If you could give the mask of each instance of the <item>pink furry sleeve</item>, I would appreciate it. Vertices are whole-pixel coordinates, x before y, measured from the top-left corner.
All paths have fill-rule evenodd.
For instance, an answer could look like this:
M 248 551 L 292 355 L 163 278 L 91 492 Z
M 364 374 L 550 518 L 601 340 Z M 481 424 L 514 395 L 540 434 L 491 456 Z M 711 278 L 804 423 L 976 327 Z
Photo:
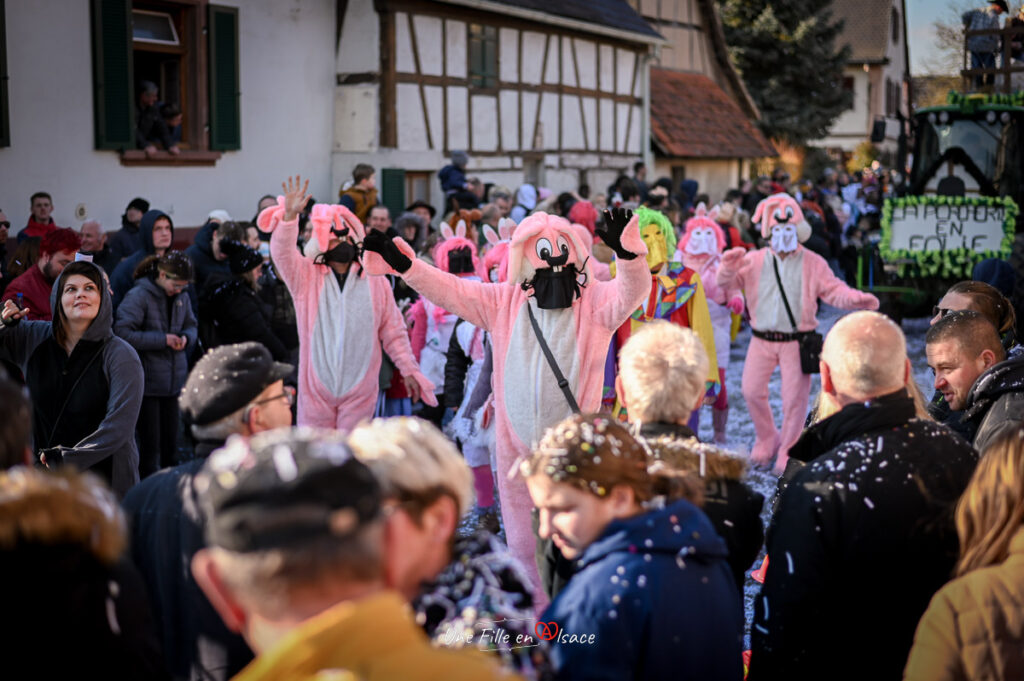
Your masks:
M 511 284 L 494 284 L 468 280 L 442 271 L 416 258 L 411 266 L 402 276 L 411 287 L 433 303 L 477 326 L 487 331 L 492 331 L 492 327 L 499 311 L 508 304 L 508 296 L 513 290 Z
M 427 318 L 424 304 L 421 298 L 413 304 L 408 313 L 411 324 L 410 336 L 411 348 L 414 356 L 417 362 L 421 360 L 421 352 L 426 343 L 426 334 Z
M 590 309 L 589 313 L 594 321 L 609 330 L 615 330 L 640 306 L 651 291 L 651 274 L 645 258 L 640 257 L 630 260 L 616 259 L 617 272 L 614 281 L 594 283 L 595 293 L 588 297 Z
M 879 302 L 874 295 L 856 290 L 850 287 L 833 273 L 825 260 L 808 251 L 804 256 L 806 258 L 812 255 L 817 256 L 812 269 L 814 282 L 817 288 L 817 296 L 829 304 L 842 309 L 878 310 Z
M 297 298 L 299 293 L 303 291 L 308 280 L 316 274 L 316 265 L 300 253 L 296 245 L 298 234 L 298 219 L 287 222 L 279 222 L 273 230 L 270 242 L 270 248 L 275 267 L 287 286 L 292 296 Z
M 746 257 L 744 249 L 737 247 L 723 253 L 721 263 L 718 269 L 715 284 L 724 291 L 745 289 L 745 279 L 744 274 L 750 265 L 750 258 Z

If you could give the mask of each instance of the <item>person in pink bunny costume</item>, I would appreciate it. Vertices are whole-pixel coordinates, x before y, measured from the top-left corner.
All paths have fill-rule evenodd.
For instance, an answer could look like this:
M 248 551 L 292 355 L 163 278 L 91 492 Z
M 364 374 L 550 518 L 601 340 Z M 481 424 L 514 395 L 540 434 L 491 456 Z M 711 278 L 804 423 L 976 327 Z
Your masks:
M 721 254 L 725 244 L 725 235 L 716 221 L 717 207 L 708 212 L 701 202 L 696 209 L 695 216 L 686 222 L 685 230 L 678 243 L 677 259 L 687 267 L 697 272 L 704 285 L 714 337 L 721 390 L 712 406 L 712 418 L 715 441 L 720 444 L 727 444 L 727 425 L 729 409 L 725 375 L 729 362 L 732 313 L 741 314 L 744 308 L 744 301 L 739 288 L 726 290 L 718 286 L 716 279 L 721 262 Z
M 777 455 L 775 471 L 781 474 L 788 460 L 788 450 L 798 439 L 807 415 L 811 376 L 802 372 L 798 338 L 817 329 L 817 302 L 819 298 L 838 308 L 876 310 L 880 304 L 875 296 L 852 289 L 835 276 L 824 259 L 801 245 L 811 234 L 811 227 L 805 220 L 799 204 L 789 194 L 779 193 L 763 199 L 756 207 L 752 222 L 760 223 L 762 236 L 770 241 L 770 246 L 749 252 L 738 246 L 723 253 L 717 276 L 717 286 L 728 291 L 742 289 L 745 293 L 753 336 L 746 356 L 742 380 L 742 392 L 755 427 L 756 438 L 750 456 L 755 463 L 767 464 Z M 782 384 L 783 422 L 781 433 L 776 429 L 769 401 L 769 380 L 776 366 L 780 367 Z M 784 306 L 775 274 L 776 266 L 797 326 L 795 331 Z
M 385 279 L 367 276 L 358 260 L 365 229 L 352 212 L 340 205 L 315 204 L 310 216 L 313 234 L 303 256 L 296 248 L 299 214 L 308 200 L 308 181 L 290 177 L 276 205 L 263 209 L 256 222 L 262 231 L 271 233 L 270 247 L 272 258 L 293 299 L 300 342 L 297 402 L 298 424 L 350 431 L 360 420 L 372 417 L 378 400 L 381 344 L 403 375 L 412 397 L 435 405 L 434 386 L 420 371 L 411 349 L 405 323 Z
M 528 216 L 516 228 L 509 248 L 508 281 L 502 285 L 463 280 L 416 259 L 411 247 L 401 238 L 390 240 L 383 234 L 370 234 L 364 241 L 367 269 L 374 274 L 397 273 L 423 296 L 491 334 L 499 493 L 509 549 L 530 569 L 539 603 L 547 601 L 537 578 L 530 514 L 532 502 L 521 478 L 508 479 L 518 457 L 526 455 L 541 438 L 545 430 L 576 411 L 595 411 L 600 407 L 605 360 L 611 335 L 647 297 L 651 282 L 637 220 L 624 210 L 606 214 L 604 230 L 597 233 L 619 258 L 619 275 L 613 282 L 590 281 L 586 250 L 568 220 L 541 212 Z M 567 382 L 566 387 L 578 406 L 570 405 L 543 353 L 531 321 L 532 315 Z

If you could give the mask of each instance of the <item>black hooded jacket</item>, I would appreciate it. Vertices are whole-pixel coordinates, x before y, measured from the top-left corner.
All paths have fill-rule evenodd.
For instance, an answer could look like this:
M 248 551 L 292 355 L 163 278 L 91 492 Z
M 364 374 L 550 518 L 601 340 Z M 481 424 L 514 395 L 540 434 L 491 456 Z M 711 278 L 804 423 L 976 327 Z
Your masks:
M 206 222 L 196 234 L 193 244 L 186 249 L 186 253 L 193 263 L 195 289 L 202 294 L 208 278 L 216 273 L 230 276 L 231 272 L 228 260 L 217 260 L 213 252 L 213 239 L 219 226 L 217 222 L 211 220 Z
M 110 276 L 110 282 L 113 292 L 113 302 L 115 309 L 119 306 L 121 301 L 130 289 L 134 286 L 135 280 L 133 276 L 135 269 L 144 258 L 155 253 L 152 233 L 155 222 L 160 218 L 165 218 L 171 223 L 172 237 L 174 228 L 172 219 L 162 211 L 154 209 L 146 212 L 141 219 L 139 228 L 142 244 L 142 248 L 127 256 L 119 263 Z
M 791 459 L 767 534 L 768 569 L 761 594 L 755 600 L 750 681 L 769 679 L 900 679 L 912 643 L 915 629 L 933 594 L 949 579 L 959 551 L 952 512 L 976 465 L 976 454 L 969 445 L 942 425 L 916 418 L 913 400 L 903 390 L 865 403 L 852 404 L 807 429 L 790 451 Z
M 1002 362 L 991 367 L 976 380 L 969 392 L 962 420 L 973 425 L 976 429 L 973 444 L 979 453 L 983 452 L 999 430 L 1006 426 L 1024 426 L 1024 354 Z

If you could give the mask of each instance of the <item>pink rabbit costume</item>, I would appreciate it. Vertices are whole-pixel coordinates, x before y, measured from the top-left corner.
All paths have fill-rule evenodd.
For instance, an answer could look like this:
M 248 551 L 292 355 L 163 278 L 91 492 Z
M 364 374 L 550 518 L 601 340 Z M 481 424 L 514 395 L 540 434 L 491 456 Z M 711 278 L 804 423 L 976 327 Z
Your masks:
M 644 256 L 646 252 L 635 215 L 621 231 L 621 248 L 638 257 L 620 262 L 620 275 L 612 282 L 584 282 L 569 306 L 545 310 L 523 286 L 549 275 L 557 275 L 574 268 L 587 277 L 586 250 L 566 219 L 541 212 L 526 217 L 516 229 L 509 249 L 508 280 L 504 285 L 466 281 L 415 260 L 401 276 L 420 294 L 492 334 L 493 376 L 497 446 L 496 456 L 500 499 L 508 543 L 512 553 L 526 565 L 535 581 L 535 592 L 540 605 L 547 601 L 537 578 L 530 514 L 532 503 L 523 479 L 509 476 L 518 457 L 526 455 L 548 428 L 573 413 L 538 345 L 527 311 L 529 306 L 582 412 L 595 411 L 600 408 L 605 358 L 612 334 L 644 300 L 650 289 L 650 276 Z M 394 272 L 378 255 L 367 253 L 367 270 L 378 275 Z M 406 257 L 413 258 L 412 249 L 398 237 L 393 241 Z
M 420 372 L 411 349 L 405 324 L 386 279 L 367 276 L 359 262 L 353 260 L 342 287 L 330 266 L 314 263 L 313 257 L 326 250 L 334 229 L 343 232 L 351 231 L 357 244 L 365 235 L 364 227 L 351 211 L 340 205 L 316 204 L 310 214 L 314 233 L 304 255 L 297 250 L 298 218 L 284 223 L 284 198 L 279 196 L 277 205 L 260 212 L 257 223 L 262 231 L 271 233 L 270 247 L 273 260 L 294 301 L 300 343 L 297 402 L 298 424 L 348 430 L 363 419 L 372 417 L 377 401 L 382 344 L 403 375 L 414 377 L 421 389 L 425 403 L 433 399 L 434 386 Z
M 742 313 L 744 306 L 743 298 L 738 288 L 726 290 L 718 286 L 716 279 L 721 262 L 721 252 L 725 245 L 725 235 L 716 221 L 718 208 L 714 206 L 709 213 L 701 202 L 696 209 L 695 216 L 686 222 L 685 230 L 679 241 L 676 258 L 689 268 L 697 272 L 704 285 L 715 343 L 718 370 L 722 389 L 712 407 L 712 417 L 716 443 L 725 444 L 727 439 L 726 429 L 729 406 L 725 375 L 729 363 L 732 315 Z
M 728 291 L 739 287 L 745 292 L 753 335 L 748 349 L 742 380 L 742 392 L 755 427 L 756 437 L 750 458 L 757 463 L 768 463 L 778 453 L 775 470 L 781 473 L 788 460 L 788 450 L 799 438 L 807 413 L 812 376 L 802 373 L 798 343 L 792 336 L 794 331 L 782 301 L 772 262 L 777 261 L 780 275 L 799 332 L 815 331 L 818 324 L 816 317 L 818 298 L 838 308 L 875 310 L 880 305 L 876 297 L 849 287 L 834 275 L 824 258 L 798 244 L 810 237 L 810 229 L 797 202 L 789 194 L 779 193 L 761 200 L 755 211 L 752 221 L 760 223 L 762 236 L 771 240 L 771 246 L 748 252 L 741 248 L 733 248 L 723 254 L 717 277 L 718 286 Z M 776 429 L 769 401 L 769 380 L 776 366 L 781 367 L 783 422 L 781 433 Z

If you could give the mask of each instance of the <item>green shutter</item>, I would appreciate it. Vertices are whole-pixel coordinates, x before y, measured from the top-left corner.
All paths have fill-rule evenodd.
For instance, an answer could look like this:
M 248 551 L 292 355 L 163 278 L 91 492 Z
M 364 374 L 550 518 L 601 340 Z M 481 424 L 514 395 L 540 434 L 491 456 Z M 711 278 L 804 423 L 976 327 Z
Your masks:
M 92 0 L 92 33 L 95 148 L 100 149 L 134 149 L 134 117 L 132 71 L 132 48 L 130 0 Z
M 382 168 L 381 173 L 381 203 L 387 207 L 393 216 L 398 216 L 403 212 L 406 204 L 405 170 L 397 168 Z
M 209 109 L 210 129 L 210 149 L 215 150 L 238 150 L 241 145 L 240 112 L 239 53 L 238 8 L 209 5 L 208 10 Z
M 0 0 L 0 147 L 10 146 L 9 96 L 8 91 L 8 80 L 6 50 L 6 29 L 4 0 Z

